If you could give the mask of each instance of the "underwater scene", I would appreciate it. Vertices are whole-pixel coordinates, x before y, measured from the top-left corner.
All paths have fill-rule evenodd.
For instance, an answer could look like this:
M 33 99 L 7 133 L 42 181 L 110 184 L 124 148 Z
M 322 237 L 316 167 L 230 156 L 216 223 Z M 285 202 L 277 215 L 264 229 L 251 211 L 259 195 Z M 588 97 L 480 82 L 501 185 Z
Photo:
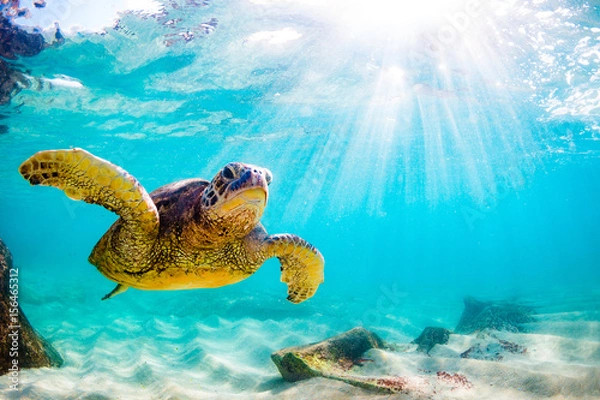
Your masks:
M 1 399 L 600 399 L 600 3 L 594 0 L 329 0 L 7 0 L 0 3 L 0 295 Z

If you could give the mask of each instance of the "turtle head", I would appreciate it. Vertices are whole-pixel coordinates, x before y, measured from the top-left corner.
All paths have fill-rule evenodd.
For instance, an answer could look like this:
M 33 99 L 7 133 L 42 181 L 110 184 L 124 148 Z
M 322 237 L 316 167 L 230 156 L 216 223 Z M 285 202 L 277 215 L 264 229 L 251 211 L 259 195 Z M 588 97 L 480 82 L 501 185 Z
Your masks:
M 233 162 L 224 166 L 211 181 L 202 194 L 201 203 L 203 214 L 210 220 L 220 236 L 225 237 L 241 237 L 246 235 L 258 224 L 268 200 L 268 187 L 273 177 L 269 170 L 253 165 L 237 162 Z

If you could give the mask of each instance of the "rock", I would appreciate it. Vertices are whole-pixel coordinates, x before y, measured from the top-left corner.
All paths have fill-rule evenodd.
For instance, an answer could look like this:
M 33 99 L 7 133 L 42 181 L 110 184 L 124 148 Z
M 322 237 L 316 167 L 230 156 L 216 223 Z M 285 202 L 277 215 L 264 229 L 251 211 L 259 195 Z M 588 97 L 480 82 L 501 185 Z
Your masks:
M 45 48 L 45 42 L 41 33 L 30 33 L 18 27 L 12 25 L 9 19 L 0 14 L 0 56 L 9 59 L 15 59 L 19 56 L 33 56 L 38 54 Z
M 384 393 L 411 393 L 419 390 L 418 386 L 411 379 L 395 376 L 371 377 L 349 375 L 348 371 L 355 365 L 360 365 L 366 360 L 361 357 L 365 352 L 371 349 L 382 349 L 387 347 L 384 341 L 374 333 L 362 328 L 355 328 L 344 333 L 317 343 L 301 346 L 285 348 L 270 355 L 285 381 L 293 382 L 314 377 L 323 377 L 341 381 L 362 388 Z
M 41 52 L 46 45 L 43 36 L 39 33 L 30 33 L 20 28 L 13 26 L 8 18 L 0 12 L 0 105 L 9 103 L 11 98 L 22 86 L 26 86 L 25 79 L 22 73 L 18 71 L 2 59 L 2 58 L 15 60 L 19 56 L 33 56 Z
M 328 376 L 334 374 L 342 374 L 358 362 L 366 351 L 373 348 L 385 348 L 386 346 L 383 340 L 374 333 L 362 328 L 355 328 L 344 333 L 317 343 L 301 346 L 284 348 L 272 354 L 271 358 L 279 370 L 283 378 L 288 381 L 293 382 L 318 376 Z
M 411 343 L 418 344 L 417 351 L 423 352 L 429 354 L 430 350 L 437 344 L 447 344 L 451 333 L 452 332 L 444 328 L 438 327 L 426 327 L 423 331 L 418 338 L 417 338 Z
M 0 343 L 0 376 L 16 370 L 12 365 L 17 365 L 19 370 L 23 368 L 58 367 L 63 364 L 63 360 L 58 353 L 51 345 L 35 332 L 18 304 L 18 271 L 13 268 L 12 255 L 0 238 L 0 335 L 3 339 Z
M 527 348 L 512 342 L 495 338 L 492 335 L 487 343 L 479 343 L 471 347 L 459 355 L 461 358 L 474 359 L 490 361 L 500 361 L 504 359 L 504 353 L 519 354 L 527 354 Z
M 15 93 L 19 91 L 21 87 L 26 87 L 28 84 L 22 73 L 19 72 L 10 67 L 6 62 L 0 59 L 0 105 L 7 104 Z M 7 130 L 1 133 L 6 133 L 9 131 Z
M 535 321 L 532 316 L 533 309 L 529 307 L 517 304 L 505 302 L 485 302 L 476 300 L 471 297 L 466 297 L 464 301 L 465 308 L 454 333 L 464 334 L 468 334 L 489 329 L 502 331 L 503 330 L 513 332 L 524 332 L 523 324 Z

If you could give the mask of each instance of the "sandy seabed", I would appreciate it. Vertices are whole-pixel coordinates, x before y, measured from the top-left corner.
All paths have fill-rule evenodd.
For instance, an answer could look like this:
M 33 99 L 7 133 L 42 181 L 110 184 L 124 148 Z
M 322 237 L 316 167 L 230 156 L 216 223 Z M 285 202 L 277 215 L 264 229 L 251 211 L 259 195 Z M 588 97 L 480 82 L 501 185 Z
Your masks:
M 390 399 L 398 398 L 475 399 L 600 399 L 600 293 L 554 295 L 550 298 L 532 297 L 521 299 L 536 307 L 536 322 L 528 324 L 526 333 L 495 332 L 498 338 L 523 346 L 528 351 L 505 354 L 499 362 L 461 358 L 460 354 L 482 339 L 477 335 L 452 335 L 448 345 L 435 347 L 428 355 L 410 350 L 410 342 L 427 326 L 455 327 L 462 311 L 461 297 L 439 298 L 408 294 L 394 307 L 378 308 L 378 293 L 331 296 L 324 293 L 299 306 L 288 304 L 280 292 L 255 292 L 249 287 L 174 293 L 150 293 L 131 291 L 109 301 L 101 302 L 87 290 L 64 284 L 59 290 L 49 284 L 24 290 L 22 306 L 34 326 L 59 352 L 66 362 L 59 370 L 45 368 L 21 371 L 19 393 L 9 391 L 6 378 L 0 381 L 0 398 L 43 399 Z M 398 344 L 399 351 L 372 350 L 364 356 L 369 361 L 352 369 L 350 373 L 368 376 L 381 375 L 406 377 L 413 382 L 422 382 L 423 389 L 403 394 L 380 394 L 329 379 L 319 378 L 293 383 L 284 382 L 270 358 L 272 352 L 285 347 L 319 341 L 361 324 L 377 333 L 386 341 Z M 440 384 L 433 388 L 428 382 L 436 382 L 438 371 L 465 376 L 469 385 Z

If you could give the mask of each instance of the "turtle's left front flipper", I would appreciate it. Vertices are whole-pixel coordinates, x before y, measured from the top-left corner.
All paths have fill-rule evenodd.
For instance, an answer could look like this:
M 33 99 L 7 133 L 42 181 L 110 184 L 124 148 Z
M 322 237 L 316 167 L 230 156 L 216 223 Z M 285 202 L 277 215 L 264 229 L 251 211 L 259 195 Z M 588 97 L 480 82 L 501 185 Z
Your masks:
M 293 303 L 299 303 L 313 296 L 317 290 L 318 286 L 324 281 L 324 258 L 318 250 L 305 240 L 295 235 L 287 234 L 270 235 L 264 240 L 265 250 L 269 258 L 277 257 L 281 264 L 281 281 L 288 285 L 288 295 L 287 299 Z

